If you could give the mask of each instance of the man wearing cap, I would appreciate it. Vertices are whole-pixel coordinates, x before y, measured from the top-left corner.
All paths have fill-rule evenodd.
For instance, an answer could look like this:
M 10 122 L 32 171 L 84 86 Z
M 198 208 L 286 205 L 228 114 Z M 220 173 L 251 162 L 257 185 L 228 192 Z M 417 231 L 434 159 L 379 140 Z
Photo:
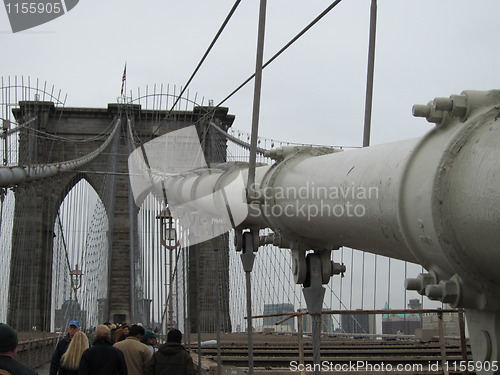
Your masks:
M 67 329 L 67 333 L 64 338 L 61 339 L 58 343 L 55 350 L 51 361 L 49 375 L 57 375 L 58 373 L 61 358 L 68 348 L 70 342 L 73 337 L 80 329 L 80 324 L 78 320 L 73 320 L 68 323 Z
M 141 341 L 143 343 L 147 346 L 150 351 L 152 355 L 158 350 L 157 347 L 157 339 L 160 335 L 151 330 L 146 330 L 144 335 Z
M 37 375 L 37 373 L 30 368 L 21 363 L 16 360 L 17 354 L 18 337 L 16 331 L 8 325 L 4 323 L 0 323 L 0 374 L 5 375 Z

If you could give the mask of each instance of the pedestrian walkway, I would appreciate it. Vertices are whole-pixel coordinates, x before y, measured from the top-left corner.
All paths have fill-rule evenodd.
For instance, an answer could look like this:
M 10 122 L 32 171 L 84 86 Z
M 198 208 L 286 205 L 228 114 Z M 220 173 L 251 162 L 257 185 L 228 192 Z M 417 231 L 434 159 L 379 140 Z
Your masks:
M 50 366 L 50 362 L 49 362 L 45 364 L 35 369 L 34 369 L 38 374 L 39 375 L 49 375 Z

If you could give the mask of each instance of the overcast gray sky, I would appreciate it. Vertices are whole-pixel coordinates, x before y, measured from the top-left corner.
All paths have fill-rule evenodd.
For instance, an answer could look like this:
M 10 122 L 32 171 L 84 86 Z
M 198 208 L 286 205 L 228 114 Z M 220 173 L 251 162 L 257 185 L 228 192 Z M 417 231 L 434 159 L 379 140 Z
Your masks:
M 119 97 L 124 64 L 127 60 L 127 91 L 157 84 L 184 85 L 194 69 L 232 6 L 234 1 L 178 1 L 80 0 L 79 4 L 64 16 L 30 30 L 12 34 L 4 7 L 0 12 L 0 36 L 2 51 L 0 70 L 2 76 L 26 75 L 45 81 L 68 94 L 67 106 L 88 107 L 105 107 Z M 437 96 L 448 96 L 469 88 L 483 90 L 500 88 L 499 50 L 500 26 L 500 2 L 496 0 L 379 0 L 375 73 L 372 145 L 423 135 L 432 126 L 424 120 L 411 117 L 411 105 L 425 103 Z M 338 6 L 264 71 L 260 128 L 260 136 L 287 141 L 352 146 L 358 146 L 362 143 L 370 0 L 343 0 Z M 242 2 L 204 65 L 190 86 L 190 94 L 218 103 L 254 71 L 259 0 Z M 265 60 L 269 58 L 332 2 L 326 1 L 269 0 L 267 10 Z M 253 88 L 253 82 L 225 103 L 236 117 L 235 129 L 250 131 Z

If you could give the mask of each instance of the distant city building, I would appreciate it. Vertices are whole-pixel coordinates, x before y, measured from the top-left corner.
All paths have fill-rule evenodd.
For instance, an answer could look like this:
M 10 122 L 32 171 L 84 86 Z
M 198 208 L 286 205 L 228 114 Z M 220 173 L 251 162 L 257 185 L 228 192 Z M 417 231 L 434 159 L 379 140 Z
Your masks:
M 321 318 L 322 322 L 321 327 L 321 332 L 324 333 L 332 333 L 334 332 L 334 328 L 333 319 L 331 314 L 322 314 Z M 312 318 L 310 315 L 306 314 L 304 315 L 303 316 L 303 332 L 309 333 L 312 332 Z M 305 309 L 299 309 L 299 311 L 303 312 L 308 311 Z
M 458 314 L 456 313 L 442 313 L 443 327 L 445 336 L 460 336 L 460 332 Z M 439 331 L 439 319 L 437 313 L 427 313 L 422 315 L 422 328 L 428 330 L 433 330 L 438 333 Z M 448 305 L 445 305 L 445 309 L 452 308 Z
M 375 314 L 370 314 L 360 313 L 358 314 L 341 314 L 341 331 L 346 333 L 369 334 L 376 334 L 376 325 Z
M 289 332 L 295 332 L 295 319 L 290 319 L 278 325 L 274 324 L 278 321 L 286 317 L 284 316 L 278 316 L 276 317 L 267 317 L 263 318 L 263 325 L 262 327 L 264 331 Z M 263 315 L 281 314 L 286 313 L 295 312 L 294 305 L 289 303 L 283 303 L 281 304 L 264 304 L 264 310 Z
M 382 315 L 382 334 L 399 334 L 414 335 L 416 330 L 422 327 L 422 318 L 421 314 L 417 313 L 395 314 L 387 313 Z M 411 299 L 408 304 L 408 309 L 421 309 L 422 305 L 418 299 Z M 387 302 L 384 308 L 386 310 L 391 310 Z

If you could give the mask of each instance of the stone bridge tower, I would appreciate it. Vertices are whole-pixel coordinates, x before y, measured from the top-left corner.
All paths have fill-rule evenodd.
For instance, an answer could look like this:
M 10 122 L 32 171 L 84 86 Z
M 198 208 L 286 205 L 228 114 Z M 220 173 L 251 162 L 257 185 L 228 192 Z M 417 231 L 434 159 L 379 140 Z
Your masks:
M 145 321 L 131 277 L 131 257 L 137 242 L 137 221 L 129 219 L 137 217 L 138 208 L 129 201 L 132 195 L 129 181 L 127 161 L 131 146 L 127 144 L 127 119 L 131 121 L 137 135 L 145 142 L 156 136 L 196 123 L 207 162 L 224 162 L 226 156 L 214 151 L 214 145 L 224 141 L 219 133 L 210 127 L 204 117 L 210 107 L 194 107 L 193 111 L 174 111 L 165 122 L 166 111 L 142 109 L 140 105 L 108 104 L 108 108 L 56 108 L 52 102 L 26 101 L 20 103 L 13 113 L 19 123 L 35 118 L 21 134 L 19 154 L 21 165 L 51 163 L 76 159 L 97 149 L 104 142 L 95 138 L 106 130 L 115 117 L 122 117 L 120 132 L 102 154 L 84 167 L 85 171 L 76 171 L 59 175 L 41 183 L 31 183 L 29 189 L 19 186 L 15 192 L 16 204 L 14 218 L 8 317 L 9 323 L 19 330 L 29 330 L 35 327 L 40 330 L 50 330 L 51 290 L 54 226 L 58 209 L 68 192 L 82 179 L 87 180 L 97 193 L 105 205 L 110 225 L 108 236 L 110 252 L 108 298 L 102 302 L 105 318 L 110 321 L 125 320 L 131 322 Z M 203 297 L 207 290 L 215 290 L 213 275 L 199 272 L 200 268 L 215 269 L 213 249 L 217 248 L 228 258 L 227 238 L 220 237 L 189 248 L 189 317 L 195 316 L 197 312 L 205 326 L 198 327 L 196 321 L 191 318 L 191 331 L 213 332 L 216 307 L 213 299 Z M 69 148 L 61 143 L 32 137 L 33 133 L 38 131 L 67 138 L 90 139 L 76 148 Z M 230 331 L 228 291 L 229 286 L 225 276 L 220 307 L 223 331 Z M 234 116 L 228 114 L 228 108 L 217 108 L 210 119 L 226 130 L 233 124 Z M 112 185 L 112 193 L 103 190 L 102 180 L 106 176 Z M 29 265 L 22 273 L 15 266 L 19 264 Z M 229 274 L 226 268 L 222 273 Z

